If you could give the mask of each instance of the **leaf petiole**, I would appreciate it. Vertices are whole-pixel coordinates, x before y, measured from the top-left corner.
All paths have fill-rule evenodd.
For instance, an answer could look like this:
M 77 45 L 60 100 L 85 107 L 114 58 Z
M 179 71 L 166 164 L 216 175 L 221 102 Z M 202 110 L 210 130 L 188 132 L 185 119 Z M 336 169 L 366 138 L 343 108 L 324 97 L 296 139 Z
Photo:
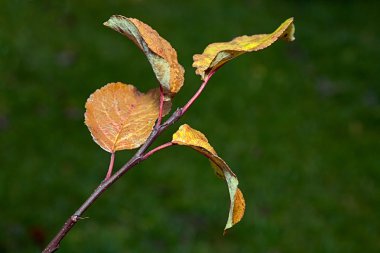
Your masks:
M 105 177 L 104 181 L 108 180 L 112 175 L 113 168 L 114 166 L 115 156 L 115 152 L 114 152 L 112 153 L 111 154 L 110 162 L 109 166 L 106 177 Z
M 141 160 L 145 160 L 146 159 L 158 151 L 166 148 L 170 146 L 176 145 L 176 144 L 171 142 L 167 142 L 167 143 L 161 145 L 151 150 L 142 156 Z

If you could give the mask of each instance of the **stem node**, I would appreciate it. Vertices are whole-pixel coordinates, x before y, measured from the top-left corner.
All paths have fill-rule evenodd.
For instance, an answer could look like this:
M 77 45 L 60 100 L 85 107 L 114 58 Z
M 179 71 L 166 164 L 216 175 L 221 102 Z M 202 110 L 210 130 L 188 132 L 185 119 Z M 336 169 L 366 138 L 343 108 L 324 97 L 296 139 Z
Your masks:
M 113 175 L 112 173 L 115 157 L 115 153 L 111 154 L 110 163 L 106 177 L 98 186 L 90 196 L 73 215 L 69 217 L 61 229 L 45 248 L 43 253 L 50 252 L 55 252 L 59 247 L 61 241 L 77 222 L 78 220 L 87 218 L 88 217 L 82 218 L 81 216 L 109 187 L 128 171 L 136 165 L 147 158 L 154 153 L 169 146 L 174 145 L 173 143 L 169 142 L 154 149 L 144 155 L 146 151 L 162 132 L 168 128 L 171 125 L 178 121 L 198 97 L 216 70 L 214 70 L 208 74 L 201 86 L 191 99 L 188 101 L 186 105 L 181 108 L 177 108 L 169 118 L 165 122 L 161 124 L 161 120 L 163 107 L 163 92 L 161 87 L 160 102 L 160 111 L 158 120 L 152 132 L 146 141 L 129 161 L 117 171 Z

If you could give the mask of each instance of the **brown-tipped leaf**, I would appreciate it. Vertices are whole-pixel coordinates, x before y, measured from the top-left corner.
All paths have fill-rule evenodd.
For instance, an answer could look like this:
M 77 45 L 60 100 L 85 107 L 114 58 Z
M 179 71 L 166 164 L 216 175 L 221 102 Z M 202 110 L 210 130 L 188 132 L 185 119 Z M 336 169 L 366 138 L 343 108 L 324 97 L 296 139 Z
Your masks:
M 129 85 L 118 82 L 119 83 L 110 83 L 95 91 L 88 99 L 86 103 L 85 122 L 90 131 L 95 142 L 105 150 L 111 153 L 120 150 L 137 148 L 143 144 L 149 136 L 153 128 L 159 113 L 159 101 L 160 93 L 159 88 L 152 89 L 145 94 L 138 91 L 133 85 Z M 170 109 L 170 102 L 166 102 L 164 108 L 165 115 Z
M 196 150 L 204 155 L 210 159 L 212 167 L 215 169 L 216 174 L 220 177 L 226 180 L 229 191 L 230 199 L 230 208 L 227 223 L 225 227 L 225 231 L 230 228 L 241 220 L 244 214 L 245 208 L 245 203 L 243 195 L 238 187 L 238 180 L 236 176 L 222 158 L 219 157 L 216 152 L 213 148 L 208 142 L 207 138 L 200 132 L 191 128 L 189 125 L 185 124 L 179 127 L 179 129 L 173 136 L 172 142 L 179 145 L 183 145 L 188 146 Z
M 119 15 L 113 15 L 104 25 L 126 36 L 131 40 L 143 51 L 151 65 L 158 80 L 163 88 L 165 96 L 168 99 L 176 94 L 182 86 L 184 81 L 184 68 L 178 63 L 176 50 L 170 45 L 170 43 L 163 38 L 153 29 L 148 25 L 134 18 L 129 18 Z
M 203 80 L 206 75 L 234 58 L 247 52 L 257 51 L 266 48 L 280 38 L 282 38 L 287 41 L 293 41 L 295 28 L 294 29 L 293 18 L 289 18 L 278 27 L 273 33 L 238 37 L 229 42 L 213 43 L 207 46 L 202 54 L 197 54 L 193 56 L 193 65 L 196 69 L 196 74 L 200 75 Z

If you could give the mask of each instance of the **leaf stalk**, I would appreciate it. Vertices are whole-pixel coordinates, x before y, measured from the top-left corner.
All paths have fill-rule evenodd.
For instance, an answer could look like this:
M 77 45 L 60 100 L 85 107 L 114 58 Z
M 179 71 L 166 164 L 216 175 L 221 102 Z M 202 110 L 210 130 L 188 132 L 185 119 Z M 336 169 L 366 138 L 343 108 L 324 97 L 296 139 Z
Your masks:
M 154 128 L 147 140 L 138 150 L 131 159 L 112 175 L 112 171 L 114 164 L 115 155 L 112 153 L 109 167 L 106 178 L 98 186 L 90 196 L 71 217 L 67 219 L 63 226 L 42 252 L 45 253 L 49 253 L 57 251 L 63 238 L 67 235 L 88 208 L 93 205 L 96 200 L 114 183 L 129 170 L 158 151 L 173 145 L 173 143 L 169 142 L 157 147 L 146 153 L 145 152 L 163 131 L 173 124 L 178 121 L 200 95 L 210 79 L 218 69 L 215 69 L 207 75 L 200 87 L 191 99 L 182 108 L 178 108 L 165 122 L 161 124 L 164 98 L 162 90 L 160 96 L 160 110 L 158 119 Z

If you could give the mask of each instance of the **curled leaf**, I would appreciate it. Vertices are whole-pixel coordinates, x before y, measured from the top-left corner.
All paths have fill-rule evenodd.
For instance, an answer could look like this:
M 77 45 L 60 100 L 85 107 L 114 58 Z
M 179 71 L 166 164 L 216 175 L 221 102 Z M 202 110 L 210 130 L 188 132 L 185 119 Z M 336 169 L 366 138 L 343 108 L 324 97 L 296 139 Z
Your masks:
M 189 125 L 185 124 L 180 126 L 179 130 L 173 134 L 172 142 L 179 145 L 183 145 L 188 146 L 196 150 L 206 156 L 210 161 L 213 168 L 214 168 L 217 175 L 218 176 L 226 180 L 229 191 L 230 199 L 230 208 L 227 223 L 225 227 L 225 231 L 230 228 L 241 220 L 244 214 L 245 208 L 245 203 L 243 195 L 238 187 L 238 180 L 236 176 L 222 158 L 219 157 L 213 147 L 209 144 L 207 139 L 203 133 L 191 128 Z
M 88 99 L 86 103 L 85 122 L 90 131 L 95 142 L 105 150 L 111 153 L 120 150 L 137 148 L 143 144 L 149 136 L 153 128 L 159 113 L 159 99 L 160 93 L 159 88 L 152 89 L 145 94 L 138 91 L 133 85 L 129 85 L 118 82 L 119 83 L 110 83 L 95 91 Z M 164 115 L 170 110 L 171 102 L 166 102 L 164 106 Z
M 170 45 L 170 43 L 163 38 L 153 29 L 148 25 L 134 18 L 129 18 L 119 15 L 113 15 L 104 25 L 126 36 L 131 40 L 143 51 L 151 65 L 158 81 L 163 88 L 166 99 L 167 100 L 178 92 L 182 86 L 184 81 L 184 68 L 178 63 L 176 50 Z
M 213 43 L 207 46 L 202 54 L 197 54 L 193 56 L 193 65 L 196 69 L 196 74 L 201 76 L 202 80 L 204 80 L 205 76 L 213 70 L 218 68 L 229 61 L 247 52 L 257 51 L 266 48 L 280 38 L 282 38 L 287 41 L 293 41 L 295 28 L 294 29 L 293 18 L 289 18 L 278 27 L 273 33 L 248 36 L 241 36 L 236 38 L 229 42 Z

